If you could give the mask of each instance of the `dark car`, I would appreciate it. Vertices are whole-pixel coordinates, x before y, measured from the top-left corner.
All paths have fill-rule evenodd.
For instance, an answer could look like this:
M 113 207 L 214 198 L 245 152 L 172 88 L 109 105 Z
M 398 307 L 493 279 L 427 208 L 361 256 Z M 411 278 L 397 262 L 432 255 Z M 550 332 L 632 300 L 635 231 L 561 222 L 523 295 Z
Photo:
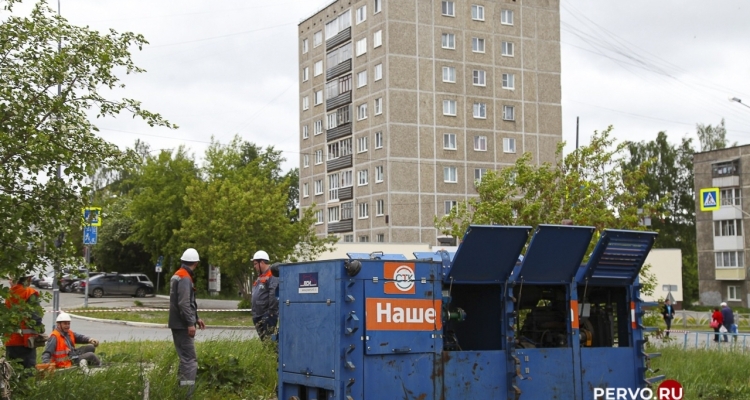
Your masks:
M 130 296 L 143 297 L 154 294 L 154 286 L 147 276 L 142 274 L 126 274 L 110 273 L 100 275 L 90 279 L 88 292 L 90 296 L 96 297 L 109 296 Z M 76 291 L 82 294 L 85 290 L 85 285 L 83 281 Z
M 75 281 L 71 284 L 71 292 L 84 292 L 84 290 L 79 290 L 79 288 L 83 289 L 86 281 L 85 275 L 84 273 L 84 277 Z M 89 274 L 89 279 L 93 279 L 95 277 L 104 274 L 101 272 L 92 272 L 90 273 Z

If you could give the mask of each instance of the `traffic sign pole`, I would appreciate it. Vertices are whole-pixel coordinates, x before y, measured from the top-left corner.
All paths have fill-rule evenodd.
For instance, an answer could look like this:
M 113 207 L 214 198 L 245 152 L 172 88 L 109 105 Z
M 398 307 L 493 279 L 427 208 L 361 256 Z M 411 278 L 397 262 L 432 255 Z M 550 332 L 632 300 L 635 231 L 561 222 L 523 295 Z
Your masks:
M 85 256 L 86 278 L 86 284 L 84 290 L 84 308 L 88 308 L 88 303 L 89 277 L 90 255 L 91 248 L 88 244 L 85 248 L 85 252 L 86 258 Z

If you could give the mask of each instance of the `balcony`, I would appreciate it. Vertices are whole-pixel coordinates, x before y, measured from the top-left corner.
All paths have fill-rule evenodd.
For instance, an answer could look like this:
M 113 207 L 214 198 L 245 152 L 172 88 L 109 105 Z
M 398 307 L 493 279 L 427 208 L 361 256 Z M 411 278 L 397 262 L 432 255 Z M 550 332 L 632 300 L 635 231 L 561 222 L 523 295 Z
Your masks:
M 745 280 L 746 275 L 745 272 L 745 268 L 739 267 L 741 268 L 716 268 L 715 270 L 716 276 L 716 280 L 734 280 L 732 281 L 741 280 Z M 330 231 L 330 224 L 329 226 L 329 233 Z
M 347 219 L 345 220 L 341 220 L 337 222 L 328 223 L 328 228 L 327 233 L 336 233 L 349 232 L 353 231 L 353 219 Z
M 329 111 L 344 105 L 351 103 L 351 90 L 341 94 L 333 98 L 326 101 L 326 110 Z
M 326 131 L 326 141 L 330 141 L 347 136 L 350 136 L 352 133 L 352 123 L 345 123 L 347 124 L 337 126 L 336 128 L 330 129 Z
M 335 159 L 329 160 L 326 162 L 327 172 L 332 172 L 343 168 L 352 167 L 352 155 L 350 154 L 345 156 L 343 156 Z
M 344 201 L 353 199 L 353 186 L 348 186 L 350 187 L 346 187 L 338 189 L 338 197 L 340 201 Z
M 330 80 L 352 70 L 352 59 L 350 58 L 330 68 L 326 72 L 326 81 Z
M 347 27 L 347 28 L 341 31 L 326 41 L 326 49 L 329 50 L 338 45 L 350 39 L 351 37 L 351 27 Z

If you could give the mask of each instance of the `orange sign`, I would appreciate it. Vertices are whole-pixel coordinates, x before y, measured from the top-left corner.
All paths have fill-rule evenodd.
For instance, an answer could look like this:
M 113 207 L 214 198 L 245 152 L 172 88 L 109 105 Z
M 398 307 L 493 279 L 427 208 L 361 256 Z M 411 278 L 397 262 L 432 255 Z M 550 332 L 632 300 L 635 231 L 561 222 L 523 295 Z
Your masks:
M 423 299 L 385 298 L 367 298 L 366 303 L 366 330 L 416 331 L 433 331 L 442 329 L 441 308 L 441 300 Z
M 384 293 L 389 294 L 415 294 L 415 285 L 416 281 L 415 276 L 415 267 L 414 263 L 394 262 L 384 262 L 384 279 L 387 280 L 384 284 Z
M 570 300 L 571 317 L 571 321 L 572 329 L 579 329 L 578 301 L 576 300 Z

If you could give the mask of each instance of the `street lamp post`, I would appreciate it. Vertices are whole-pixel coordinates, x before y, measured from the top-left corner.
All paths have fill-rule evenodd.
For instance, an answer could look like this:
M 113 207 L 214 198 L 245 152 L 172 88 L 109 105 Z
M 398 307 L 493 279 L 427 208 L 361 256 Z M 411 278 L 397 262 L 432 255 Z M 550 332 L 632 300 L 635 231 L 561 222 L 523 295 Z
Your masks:
M 736 102 L 746 107 L 750 108 L 750 105 L 743 103 L 741 99 L 736 97 L 733 97 L 728 100 L 735 102 Z

